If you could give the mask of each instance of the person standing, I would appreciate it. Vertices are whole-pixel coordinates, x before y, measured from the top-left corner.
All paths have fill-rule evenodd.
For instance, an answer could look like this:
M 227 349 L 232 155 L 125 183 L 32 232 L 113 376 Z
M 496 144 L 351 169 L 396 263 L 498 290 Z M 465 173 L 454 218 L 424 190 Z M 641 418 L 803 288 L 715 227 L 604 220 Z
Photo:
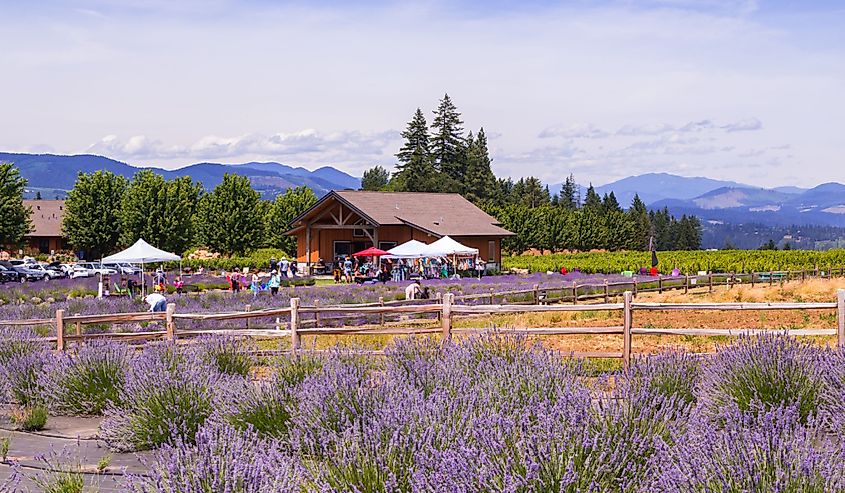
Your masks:
M 280 285 L 280 281 L 279 276 L 277 271 L 273 270 L 271 274 L 270 278 L 268 282 L 268 286 L 270 290 L 272 296 L 275 296 L 278 292 Z
M 286 257 L 283 257 L 279 263 L 279 271 L 282 278 L 287 278 L 288 276 L 289 263 Z
M 292 277 L 296 277 L 298 274 L 298 262 L 296 258 L 294 258 L 290 260 L 290 272 L 291 270 Z
M 347 283 L 351 283 L 352 281 L 353 262 L 351 261 L 350 257 L 346 257 L 343 265 L 344 275 Z
M 272 256 L 269 262 L 269 266 L 270 272 L 273 272 L 277 270 L 278 264 L 277 259 L 273 256 Z

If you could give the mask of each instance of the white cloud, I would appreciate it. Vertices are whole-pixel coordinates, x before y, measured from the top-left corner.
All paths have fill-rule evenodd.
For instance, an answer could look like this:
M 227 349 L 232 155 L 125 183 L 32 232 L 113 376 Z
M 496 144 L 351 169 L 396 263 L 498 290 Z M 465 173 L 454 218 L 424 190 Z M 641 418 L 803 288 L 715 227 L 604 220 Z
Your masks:
M 566 127 L 549 127 L 540 132 L 538 138 L 550 138 L 554 137 L 571 138 L 579 138 L 594 139 L 608 137 L 609 133 L 597 127 L 591 123 L 577 123 Z
M 393 159 L 384 153 L 395 147 L 400 137 L 398 131 L 390 130 L 374 132 L 345 131 L 324 133 L 313 129 L 306 129 L 291 133 L 278 133 L 270 135 L 252 134 L 231 137 L 205 136 L 188 145 L 168 145 L 159 140 L 151 139 L 140 134 L 124 140 L 113 134 L 107 135 L 86 149 L 85 153 L 95 153 L 128 160 L 165 160 L 169 161 L 200 160 L 219 160 L 274 159 L 295 163 L 331 164 L 335 162 L 341 162 L 355 168 L 371 164 L 371 160 Z
M 762 123 L 759 119 L 755 118 L 750 118 L 741 120 L 721 126 L 721 128 L 728 132 L 753 131 L 762 129 Z

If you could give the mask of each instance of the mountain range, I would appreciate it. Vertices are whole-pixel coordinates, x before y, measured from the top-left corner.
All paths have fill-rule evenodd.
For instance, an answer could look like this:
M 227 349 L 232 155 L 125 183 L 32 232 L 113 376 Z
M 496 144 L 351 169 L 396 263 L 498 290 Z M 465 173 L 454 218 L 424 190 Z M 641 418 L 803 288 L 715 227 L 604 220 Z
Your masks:
M 74 155 L 70 156 L 47 154 L 0 153 L 0 162 L 12 162 L 19 168 L 22 176 L 28 180 L 28 196 L 40 191 L 43 198 L 63 197 L 73 187 L 78 174 L 104 170 L 129 178 L 142 169 L 150 169 L 168 179 L 187 176 L 202 183 L 206 189 L 211 189 L 221 182 L 225 173 L 233 173 L 248 177 L 256 190 L 265 198 L 271 198 L 289 188 L 304 185 L 312 188 L 319 197 L 331 190 L 356 189 L 360 187 L 360 179 L 328 166 L 311 171 L 301 167 L 293 167 L 274 162 L 252 162 L 241 164 L 199 163 L 172 170 L 156 168 L 140 168 L 109 158 L 93 155 Z
M 742 183 L 699 177 L 686 177 L 664 173 L 650 173 L 626 178 L 595 188 L 601 196 L 612 191 L 622 207 L 628 207 L 635 193 L 652 209 L 667 207 L 674 215 L 689 214 L 696 215 L 706 224 L 758 224 L 768 226 L 810 225 L 845 227 L 845 184 L 827 183 L 809 189 L 787 186 L 768 189 Z M 187 176 L 202 183 L 206 189 L 211 189 L 221 182 L 225 173 L 234 173 L 248 177 L 264 198 L 271 198 L 291 187 L 304 185 L 313 189 L 319 197 L 331 190 L 360 188 L 360 179 L 327 165 L 313 171 L 274 162 L 252 162 L 240 164 L 199 163 L 172 170 L 136 167 L 110 158 L 93 155 L 72 155 L 0 153 L 0 162 L 14 162 L 28 182 L 28 197 L 40 191 L 43 198 L 63 197 L 73 186 L 78 173 L 105 170 L 130 178 L 141 169 L 150 169 L 168 179 Z M 550 185 L 550 190 L 559 191 L 561 185 Z

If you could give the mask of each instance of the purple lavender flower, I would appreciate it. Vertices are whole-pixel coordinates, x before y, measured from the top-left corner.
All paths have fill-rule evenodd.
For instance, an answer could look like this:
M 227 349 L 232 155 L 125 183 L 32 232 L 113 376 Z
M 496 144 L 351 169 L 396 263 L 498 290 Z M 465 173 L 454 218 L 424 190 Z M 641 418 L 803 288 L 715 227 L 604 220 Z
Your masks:
M 130 491 L 137 493 L 167 492 L 172 493 L 220 492 L 259 493 L 288 493 L 302 491 L 307 479 L 302 468 L 296 461 L 285 456 L 273 442 L 263 440 L 250 431 L 239 431 L 228 425 L 210 422 L 197 432 L 194 440 L 176 439 L 172 445 L 166 445 L 159 450 L 150 464 L 148 477 L 131 477 Z
M 774 334 L 764 334 L 756 337 L 743 337 L 734 344 L 719 348 L 718 352 L 704 367 L 698 394 L 706 412 L 713 417 L 727 407 L 735 407 L 740 411 L 749 411 L 755 409 L 772 409 L 784 406 L 796 406 L 802 419 L 818 413 L 822 383 L 820 359 L 821 350 L 807 342 L 802 342 L 786 335 Z
M 178 437 L 190 443 L 199 428 L 213 412 L 216 393 L 225 391 L 225 380 L 219 372 L 204 362 L 192 351 L 182 351 L 172 343 L 152 345 L 133 361 L 127 373 L 125 386 L 118 399 L 119 404 L 112 403 L 106 408 L 105 417 L 100 429 L 101 437 L 115 450 L 143 450 L 157 447 L 166 443 L 171 443 Z
M 110 402 L 119 405 L 119 396 L 124 384 L 126 370 L 131 360 L 131 350 L 124 344 L 96 340 L 83 345 L 76 353 L 68 352 L 59 355 L 41 376 L 41 386 L 44 390 L 44 398 L 53 413 L 63 415 L 100 415 Z

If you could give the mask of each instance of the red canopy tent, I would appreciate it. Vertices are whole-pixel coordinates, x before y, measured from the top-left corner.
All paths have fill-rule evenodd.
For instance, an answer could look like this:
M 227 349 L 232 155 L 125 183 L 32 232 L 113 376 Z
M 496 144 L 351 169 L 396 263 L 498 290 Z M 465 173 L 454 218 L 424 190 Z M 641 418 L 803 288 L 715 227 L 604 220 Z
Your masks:
M 362 251 L 352 254 L 353 257 L 378 257 L 388 255 L 388 252 L 382 250 L 374 247 L 370 247 Z

